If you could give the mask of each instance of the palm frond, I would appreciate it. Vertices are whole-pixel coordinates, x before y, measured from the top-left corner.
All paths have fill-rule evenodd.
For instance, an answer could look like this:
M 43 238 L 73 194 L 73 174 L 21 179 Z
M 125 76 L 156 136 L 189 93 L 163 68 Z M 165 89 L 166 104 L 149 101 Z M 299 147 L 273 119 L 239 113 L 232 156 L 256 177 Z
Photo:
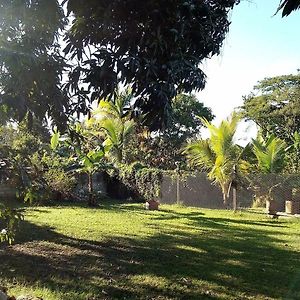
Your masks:
M 215 163 L 216 158 L 214 153 L 211 148 L 209 141 L 210 140 L 200 140 L 189 144 L 185 147 L 183 152 L 187 157 L 188 161 L 193 165 L 200 167 L 202 169 L 209 169 L 213 167 Z
M 266 173 L 275 173 L 279 172 L 283 169 L 285 160 L 285 156 L 287 151 L 287 147 L 286 143 L 282 140 L 278 138 L 271 134 L 266 140 L 253 140 L 253 152 L 256 156 L 258 168 L 261 172 Z

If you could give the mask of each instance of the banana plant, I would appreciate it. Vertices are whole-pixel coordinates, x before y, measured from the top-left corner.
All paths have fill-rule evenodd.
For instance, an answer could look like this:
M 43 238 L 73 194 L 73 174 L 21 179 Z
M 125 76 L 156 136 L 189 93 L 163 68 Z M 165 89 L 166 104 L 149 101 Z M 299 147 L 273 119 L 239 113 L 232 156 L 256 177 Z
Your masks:
M 74 127 L 70 129 L 69 134 L 62 137 L 59 132 L 55 131 L 52 136 L 50 141 L 52 149 L 55 151 L 62 141 L 63 146 L 68 148 L 69 156 L 69 160 L 73 161 L 76 167 L 77 172 L 86 174 L 88 178 L 88 206 L 95 206 L 96 203 L 94 195 L 93 178 L 94 173 L 101 169 L 105 167 L 104 157 L 106 152 L 109 148 L 102 145 L 103 141 L 101 134 L 94 131 L 90 129 L 86 129 L 84 125 L 80 123 L 76 123 Z

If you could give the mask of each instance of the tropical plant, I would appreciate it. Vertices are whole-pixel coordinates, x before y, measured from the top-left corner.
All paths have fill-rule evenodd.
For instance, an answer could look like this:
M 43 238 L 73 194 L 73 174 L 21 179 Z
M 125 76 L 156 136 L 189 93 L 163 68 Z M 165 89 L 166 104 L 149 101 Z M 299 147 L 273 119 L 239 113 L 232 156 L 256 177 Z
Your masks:
M 256 196 L 255 205 L 259 205 L 263 204 L 267 201 L 268 206 L 270 201 L 274 199 L 274 192 L 283 185 L 285 185 L 287 189 L 291 189 L 290 184 L 287 184 L 288 181 L 292 181 L 292 178 L 286 174 L 282 176 L 282 173 L 286 164 L 286 157 L 291 147 L 287 146 L 286 142 L 277 137 L 273 133 L 265 138 L 260 135 L 255 139 L 252 140 L 252 150 L 256 160 L 253 161 L 255 173 L 249 177 L 250 181 L 250 188 L 253 188 Z M 272 211 L 277 209 L 272 209 Z
M 100 101 L 97 109 L 93 111 L 93 117 L 88 122 L 88 124 L 94 126 L 98 127 L 98 130 L 103 130 L 105 133 L 105 140 L 103 144 L 107 149 L 112 150 L 112 153 L 118 162 L 122 162 L 124 157 L 123 153 L 125 145 L 130 135 L 134 132 L 135 124 L 134 120 L 128 118 L 130 114 L 131 110 L 131 104 L 132 96 L 129 90 L 125 92 L 118 94 L 118 96 L 114 102 L 110 102 L 105 100 Z
M 6 241 L 10 243 L 10 244 L 13 242 L 16 231 L 19 221 L 23 219 L 23 216 L 21 212 L 15 209 L 13 209 L 4 205 L 4 204 L 0 203 L 0 243 L 4 241 Z
M 268 174 L 273 173 L 273 174 L 280 173 L 283 169 L 285 165 L 285 159 L 287 152 L 288 148 L 285 142 L 279 138 L 272 134 L 265 139 L 260 136 L 256 139 L 252 139 L 253 147 L 253 153 L 255 154 L 257 161 L 257 167 L 256 169 L 260 172 L 264 174 Z
M 224 205 L 228 205 L 228 201 L 231 188 L 233 188 L 233 206 L 236 210 L 236 189 L 241 178 L 247 171 L 249 165 L 244 158 L 246 152 L 249 146 L 243 148 L 235 143 L 235 135 L 238 123 L 240 119 L 237 114 L 233 114 L 229 119 L 223 120 L 219 126 L 215 126 L 206 120 L 202 118 L 203 125 L 208 129 L 210 136 L 208 139 L 204 140 L 203 139 L 190 143 L 185 147 L 184 152 L 187 156 L 188 161 L 193 165 L 208 173 L 208 178 L 214 183 L 220 186 L 223 196 Z
M 86 174 L 88 178 L 88 206 L 96 206 L 94 194 L 93 181 L 93 174 L 99 170 L 103 169 L 105 165 L 104 158 L 107 147 L 103 146 L 103 141 L 101 133 L 86 127 L 84 123 L 76 123 L 74 127 L 69 129 L 69 133 L 61 137 L 59 132 L 54 131 L 50 142 L 52 149 L 59 153 L 59 147 L 62 143 L 62 147 L 67 149 L 63 155 L 68 156 L 68 160 L 73 162 L 73 169 L 80 173 Z

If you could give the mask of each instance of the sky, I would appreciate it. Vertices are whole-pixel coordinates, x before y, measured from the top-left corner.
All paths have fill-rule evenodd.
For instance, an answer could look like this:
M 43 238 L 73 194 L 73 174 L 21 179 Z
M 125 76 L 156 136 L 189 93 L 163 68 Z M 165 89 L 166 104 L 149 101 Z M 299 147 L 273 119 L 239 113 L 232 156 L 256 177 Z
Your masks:
M 229 116 L 235 107 L 242 105 L 242 97 L 249 94 L 256 83 L 266 77 L 296 73 L 298 68 L 300 69 L 300 41 L 299 37 L 300 21 L 300 10 L 292 13 L 289 17 L 282 18 L 280 13 L 274 16 L 280 0 L 242 0 L 240 4 L 234 8 L 231 14 L 231 24 L 220 55 L 207 60 L 202 66 L 205 71 L 207 76 L 207 83 L 205 89 L 197 94 L 198 99 L 211 109 L 216 116 L 214 123 L 218 123 L 223 119 Z M 243 126 L 249 129 L 248 135 L 254 135 L 255 129 L 251 126 Z

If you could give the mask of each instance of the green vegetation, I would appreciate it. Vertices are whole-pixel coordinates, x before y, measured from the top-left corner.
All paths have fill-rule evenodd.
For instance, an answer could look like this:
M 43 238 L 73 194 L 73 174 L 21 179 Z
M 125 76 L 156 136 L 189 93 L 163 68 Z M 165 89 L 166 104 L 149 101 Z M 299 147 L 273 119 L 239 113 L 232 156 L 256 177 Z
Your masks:
M 26 208 L 26 216 L 14 245 L 0 249 L 0 282 L 9 287 L 12 294 L 30 293 L 48 300 L 101 299 L 296 299 L 300 297 L 299 257 L 300 251 L 299 235 L 300 221 L 295 219 L 268 219 L 261 213 L 252 211 L 237 213 L 222 211 L 179 207 L 163 205 L 161 211 L 152 212 L 146 211 L 138 204 L 122 204 L 109 203 L 95 209 L 73 206 Z
M 209 131 L 210 137 L 205 140 L 202 139 L 188 144 L 184 151 L 187 156 L 188 161 L 193 165 L 207 172 L 208 178 L 214 183 L 220 186 L 222 191 L 224 204 L 228 206 L 228 199 L 231 188 L 236 189 L 238 180 L 238 173 L 240 176 L 246 171 L 247 163 L 243 157 L 244 152 L 247 148 L 243 148 L 236 144 L 235 138 L 238 122 L 241 120 L 237 114 L 234 114 L 227 120 L 222 121 L 220 125 L 216 126 L 204 119 L 202 119 L 203 124 Z M 234 205 L 234 209 L 236 209 L 236 199 L 233 199 Z
M 259 126 L 263 136 L 274 133 L 273 134 L 289 143 L 293 140 L 293 133 L 300 130 L 299 118 L 300 108 L 299 102 L 300 90 L 300 75 L 299 73 L 295 75 L 285 75 L 266 78 L 258 82 L 251 94 L 244 98 L 244 104 L 242 107 L 242 111 L 245 117 L 254 121 Z
M 300 299 L 299 220 L 295 219 L 268 220 L 258 211 L 233 212 L 165 206 L 158 212 L 147 211 L 138 204 L 104 203 L 101 185 L 106 185 L 122 198 L 156 200 L 160 196 L 163 173 L 176 177 L 176 198 L 180 204 L 180 179 L 199 170 L 207 172 L 210 180 L 221 188 L 226 207 L 232 190 L 233 208 L 237 211 L 237 188 L 253 188 L 256 196 L 263 196 L 269 204 L 269 214 L 277 214 L 275 189 L 285 187 L 290 195 L 284 197 L 294 214 L 298 208 L 299 176 L 300 133 L 299 118 L 300 74 L 262 79 L 244 101 L 243 116 L 254 121 L 259 127 L 260 135 L 245 147 L 237 145 L 235 136 L 240 118 L 235 112 L 218 126 L 211 124 L 214 114 L 191 93 L 205 88 L 206 77 L 202 69 L 204 60 L 218 54 L 231 24 L 227 16 L 241 0 L 210 1 L 182 0 L 165 1 L 161 0 L 101 0 L 56 0 L 14 1 L 0 0 L 0 183 L 24 203 L 44 205 L 67 199 L 87 200 L 88 209 L 79 201 L 65 206 L 13 208 L 13 201 L 6 201 L 4 192 L 0 199 L 0 285 L 7 285 L 13 293 L 31 293 L 49 300 L 64 299 L 276 299 Z M 284 17 L 300 7 L 299 0 L 281 0 L 278 9 Z M 203 141 L 200 132 L 203 125 L 209 130 L 210 138 Z M 83 188 L 84 180 L 79 174 L 87 177 L 87 191 Z M 99 185 L 96 191 L 95 176 Z
M 76 113 L 87 115 L 92 101 L 104 98 L 114 99 L 116 89 L 120 84 L 130 86 L 136 99 L 135 106 L 142 111 L 148 124 L 155 130 L 165 124 L 172 100 L 178 93 L 204 89 L 206 78 L 201 64 L 205 59 L 219 54 L 221 48 L 230 24 L 227 16 L 239 0 L 228 0 L 219 2 L 174 0 L 166 6 L 164 0 L 147 0 L 143 2 L 137 0 L 109 1 L 91 0 L 81 1 L 73 0 L 59 1 L 55 0 L 15 1 L 0 0 L 0 52 L 1 64 L 0 85 L 2 90 L 0 112 L 5 111 L 13 118 L 36 117 L 43 120 L 47 114 L 60 129 L 66 128 L 68 118 Z M 62 83 L 63 74 L 66 80 Z M 60 38 L 65 40 L 60 44 Z

